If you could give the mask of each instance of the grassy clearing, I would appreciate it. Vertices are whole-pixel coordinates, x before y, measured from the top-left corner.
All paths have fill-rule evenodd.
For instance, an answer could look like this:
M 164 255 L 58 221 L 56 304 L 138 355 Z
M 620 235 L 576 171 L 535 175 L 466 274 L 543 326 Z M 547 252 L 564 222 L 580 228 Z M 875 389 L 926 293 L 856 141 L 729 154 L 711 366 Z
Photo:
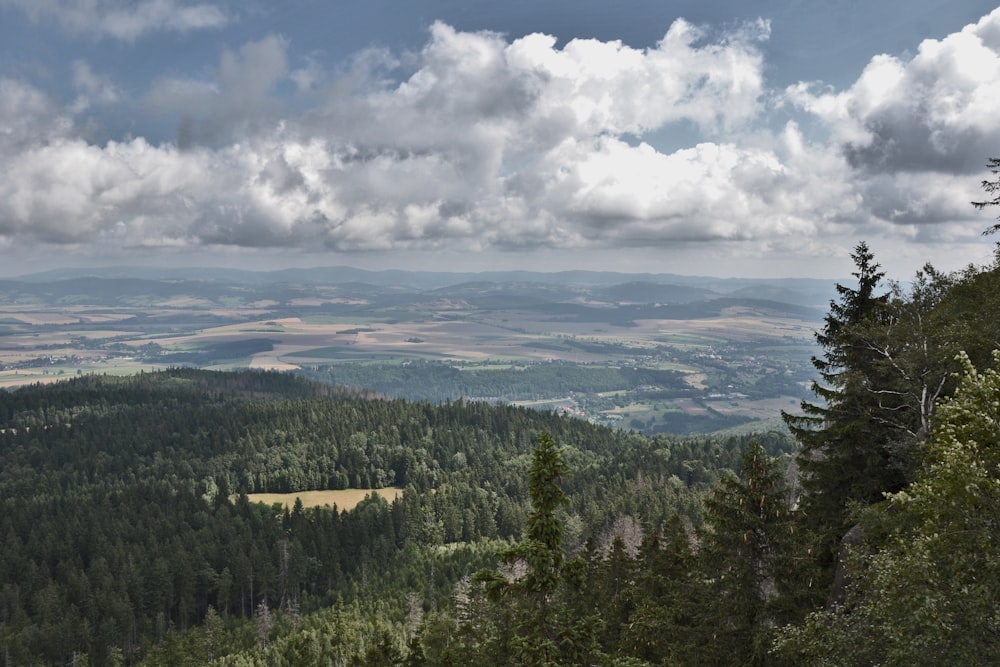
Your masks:
M 300 498 L 305 508 L 327 506 L 335 506 L 341 511 L 353 509 L 368 496 L 374 493 L 391 502 L 402 495 L 404 489 L 391 487 L 380 489 L 350 489 L 305 491 L 289 493 L 263 493 L 247 494 L 250 502 L 259 502 L 271 505 L 278 503 L 291 510 L 296 498 Z

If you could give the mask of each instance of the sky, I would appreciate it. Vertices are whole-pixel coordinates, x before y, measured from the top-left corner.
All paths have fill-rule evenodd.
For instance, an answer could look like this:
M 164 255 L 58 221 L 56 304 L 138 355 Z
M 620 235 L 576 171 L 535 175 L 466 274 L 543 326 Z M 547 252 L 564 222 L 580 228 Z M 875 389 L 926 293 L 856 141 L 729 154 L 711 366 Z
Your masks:
M 850 249 L 865 240 L 891 279 L 906 280 L 928 260 L 945 272 L 992 261 L 996 238 L 981 236 L 998 211 L 975 211 L 988 158 L 1000 156 L 1000 7 L 972 0 L 602 0 L 281 0 L 0 0 L 0 276 L 12 276 L 63 266 L 221 266 L 256 270 L 337 265 L 446 271 L 583 269 L 721 276 L 842 278 L 851 272 Z

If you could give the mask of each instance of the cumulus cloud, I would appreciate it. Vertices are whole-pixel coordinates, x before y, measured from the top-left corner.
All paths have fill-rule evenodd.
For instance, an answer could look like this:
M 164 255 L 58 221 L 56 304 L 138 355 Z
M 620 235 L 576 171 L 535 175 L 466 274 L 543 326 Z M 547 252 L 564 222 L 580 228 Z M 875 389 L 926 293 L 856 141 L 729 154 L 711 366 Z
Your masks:
M 712 44 L 699 29 L 678 20 L 654 49 L 638 50 L 613 41 L 575 40 L 558 49 L 552 36 L 532 35 L 510 42 L 493 33 L 463 33 L 441 23 L 433 25 L 427 45 L 411 62 L 410 73 L 395 81 L 383 74 L 401 63 L 381 53 L 367 53 L 304 115 L 288 115 L 274 91 L 283 83 L 302 80 L 302 70 L 289 70 L 286 40 L 273 36 L 224 52 L 213 75 L 202 79 L 162 79 L 144 95 L 145 108 L 181 117 L 177 146 L 154 146 L 141 139 L 94 146 L 70 135 L 4 158 L 6 196 L 0 210 L 3 233 L 27 234 L 48 242 L 80 242 L 95 235 L 126 245 L 153 244 L 301 245 L 310 248 L 371 249 L 459 244 L 472 248 L 582 244 L 608 241 L 628 243 L 648 233 L 664 239 L 691 233 L 677 215 L 695 208 L 693 183 L 664 196 L 664 184 L 684 171 L 688 157 L 666 159 L 645 145 L 632 147 L 615 138 L 624 133 L 639 134 L 675 121 L 695 122 L 707 133 L 725 134 L 759 114 L 763 81 L 758 43 L 767 36 L 767 23 L 753 23 Z M 75 71 L 78 87 L 92 98 L 108 97 L 115 90 L 82 63 Z M 747 236 L 723 225 L 708 234 L 723 237 Z M 607 175 L 622 169 L 635 177 L 612 184 Z M 621 229 L 638 222 L 657 231 Z
M 143 97 L 143 109 L 177 120 L 177 141 L 158 146 L 140 137 L 90 144 L 73 125 L 73 108 L 64 109 L 24 82 L 0 82 L 0 240 L 18 237 L 59 244 L 99 243 L 105 247 L 227 247 L 351 251 L 411 249 L 647 248 L 722 241 L 745 248 L 827 254 L 826 240 L 866 233 L 903 233 L 919 239 L 962 237 L 956 222 L 970 213 L 957 179 L 936 179 L 941 170 L 968 159 L 970 135 L 981 145 L 998 131 L 985 118 L 986 107 L 996 108 L 996 74 L 973 68 L 996 60 L 1000 12 L 940 42 L 925 42 L 910 62 L 886 56 L 875 58 L 852 87 L 841 93 L 803 84 L 783 92 L 787 99 L 818 118 L 833 136 L 830 141 L 807 137 L 794 121 L 773 131 L 760 46 L 770 32 L 766 21 L 751 22 L 719 37 L 679 19 L 653 48 L 636 49 L 615 41 L 573 40 L 559 47 L 554 37 L 535 33 L 512 41 L 499 34 L 462 32 L 439 22 L 432 26 L 426 46 L 411 55 L 368 50 L 338 72 L 323 71 L 315 58 L 293 63 L 287 39 L 273 35 L 224 52 L 213 70 L 198 78 L 167 77 L 153 82 Z M 80 62 L 73 69 L 78 91 L 87 104 L 113 103 L 117 88 Z M 690 146 L 671 152 L 659 151 L 647 134 L 672 125 L 691 132 Z
M 571 120 L 584 133 L 641 133 L 673 121 L 687 120 L 707 130 L 730 129 L 755 117 L 760 110 L 760 97 L 763 91 L 762 58 L 756 45 L 769 35 L 769 26 L 764 20 L 749 24 L 717 44 L 700 44 L 706 33 L 683 20 L 677 20 L 654 49 L 637 50 L 615 42 L 601 42 L 594 40 L 573 40 L 560 50 L 555 49 L 555 38 L 538 34 L 518 40 L 504 51 L 509 68 L 519 79 L 536 82 L 539 96 L 537 110 L 540 121 Z M 447 44 L 451 36 L 440 26 L 434 40 Z
M 220 28 L 228 22 L 227 14 L 218 4 L 180 0 L 141 0 L 137 2 L 126 0 L 0 0 L 0 6 L 4 5 L 22 10 L 35 22 L 52 21 L 69 32 L 133 41 L 150 32 L 164 31 L 183 32 L 195 30 Z
M 870 172 L 960 171 L 967 173 L 980 170 L 985 160 L 981 147 L 1000 145 L 1000 126 L 996 121 L 996 111 L 1000 106 L 1000 8 L 978 22 L 940 40 L 926 40 L 920 44 L 915 56 L 907 60 L 889 55 L 880 55 L 871 61 L 854 85 L 842 92 L 824 90 L 813 84 L 799 84 L 786 91 L 790 100 L 825 121 L 842 144 L 845 155 L 854 167 Z
M 909 227 L 911 236 L 923 240 L 951 239 L 979 231 L 970 222 L 975 219 L 968 202 L 975 197 L 975 178 L 996 145 L 1000 145 L 1000 126 L 994 120 L 1000 104 L 1000 8 L 975 23 L 940 40 L 925 40 L 910 59 L 881 54 L 871 60 L 856 82 L 844 91 L 825 90 L 816 84 L 801 83 L 786 90 L 787 99 L 821 120 L 850 166 L 858 173 L 857 188 L 874 222 Z

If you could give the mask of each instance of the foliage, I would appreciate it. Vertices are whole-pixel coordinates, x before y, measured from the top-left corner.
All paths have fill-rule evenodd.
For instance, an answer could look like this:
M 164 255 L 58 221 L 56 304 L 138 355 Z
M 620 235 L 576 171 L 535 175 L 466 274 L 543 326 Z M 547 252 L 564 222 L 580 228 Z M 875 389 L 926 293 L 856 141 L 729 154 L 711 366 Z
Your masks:
M 855 502 L 870 503 L 879 499 L 883 491 L 901 488 L 906 481 L 899 466 L 894 464 L 890 430 L 878 417 L 878 409 L 871 393 L 887 386 L 883 367 L 875 363 L 880 354 L 867 342 L 864 332 L 874 326 L 883 326 L 888 318 L 887 308 L 888 294 L 878 291 L 884 274 L 865 243 L 858 243 L 852 255 L 856 268 L 857 288 L 836 285 L 841 300 L 832 302 L 822 330 L 815 335 L 824 350 L 823 357 L 812 360 L 823 381 L 813 383 L 813 390 L 822 403 L 802 402 L 803 415 L 784 414 L 785 420 L 802 446 L 798 461 L 802 473 L 803 507 L 809 522 L 820 537 L 820 553 L 830 564 L 835 543 L 846 530 L 848 506 Z
M 978 209 L 983 209 L 990 206 L 1000 205 L 1000 176 L 995 180 L 983 180 L 981 185 L 988 195 L 997 195 L 990 199 L 970 202 Z M 988 158 L 987 167 L 994 176 L 1000 175 L 1000 158 Z M 1000 224 L 995 224 L 986 229 L 982 234 L 987 235 L 1000 231 Z
M 461 402 L 440 405 L 374 400 L 279 373 L 225 373 L 178 369 L 126 378 L 88 377 L 0 394 L 0 647 L 13 663 L 67 663 L 74 654 L 100 664 L 119 654 L 129 664 L 166 646 L 186 654 L 187 638 L 216 615 L 224 628 L 223 652 L 241 648 L 243 625 L 265 601 L 273 619 L 314 612 L 338 600 L 399 599 L 412 592 L 429 612 L 449 597 L 456 581 L 489 563 L 503 543 L 520 537 L 529 510 L 530 490 L 526 480 L 535 434 L 546 431 L 563 443 L 560 452 L 575 473 L 563 479 L 569 502 L 558 510 L 567 547 L 575 549 L 604 529 L 609 515 L 633 514 L 654 527 L 676 512 L 699 523 L 701 494 L 725 466 L 737 467 L 745 438 L 652 439 L 528 409 Z M 283 510 L 248 502 L 243 492 L 379 485 L 391 482 L 407 487 L 394 504 L 372 497 L 349 513 L 325 508 Z M 773 452 L 790 451 L 791 441 L 775 434 L 766 440 Z M 292 627 L 277 623 L 275 632 L 293 632 Z M 402 622 L 390 613 L 385 623 Z
M 853 555 L 854 582 L 847 605 L 812 614 L 804 625 L 787 629 L 777 648 L 800 664 L 872 665 L 996 664 L 1000 659 L 1000 617 L 996 603 L 1000 595 L 1000 559 L 998 549 L 1000 506 L 1000 351 L 994 354 L 994 367 L 981 373 L 963 356 L 964 375 L 955 396 L 941 405 L 937 422 L 922 454 L 923 464 L 913 485 L 890 496 L 866 518 L 878 538 Z
M 558 509 L 567 502 L 559 482 L 569 470 L 549 433 L 542 433 L 533 454 L 528 477 L 531 506 L 524 537 L 503 555 L 506 570 L 482 570 L 474 579 L 481 584 L 489 604 L 482 608 L 478 615 L 467 617 L 462 623 L 492 628 L 492 636 L 479 643 L 492 647 L 493 660 L 503 655 L 515 664 L 542 665 L 553 663 L 572 665 L 590 664 L 596 654 L 596 616 L 578 617 L 570 611 L 569 600 L 579 594 L 583 582 L 577 577 L 581 564 L 577 561 L 565 562 L 563 548 L 563 525 L 557 515 Z
M 1000 253 L 989 266 L 982 267 L 970 266 L 953 277 L 952 282 L 934 312 L 934 328 L 942 344 L 942 355 L 954 373 L 963 370 L 955 364 L 956 356 L 963 351 L 977 369 L 986 369 L 992 362 L 992 352 L 1000 347 L 1000 319 L 996 315 L 1000 310 Z
M 797 519 L 790 506 L 780 466 L 770 458 L 759 444 L 753 443 L 744 453 L 740 477 L 726 476 L 707 501 L 707 520 L 711 530 L 703 533 L 699 555 L 706 582 L 703 607 L 705 635 L 701 658 L 716 665 L 766 665 L 771 630 L 781 618 L 782 596 L 792 596 L 803 579 L 796 571 L 796 555 L 795 526 Z

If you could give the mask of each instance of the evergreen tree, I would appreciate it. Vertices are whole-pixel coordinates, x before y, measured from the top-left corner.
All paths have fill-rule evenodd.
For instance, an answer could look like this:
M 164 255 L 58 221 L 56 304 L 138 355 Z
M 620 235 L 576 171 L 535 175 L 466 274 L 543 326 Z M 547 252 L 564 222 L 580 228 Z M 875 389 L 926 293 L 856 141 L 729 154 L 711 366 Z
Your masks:
M 865 328 L 886 319 L 888 294 L 878 290 L 884 274 L 867 245 L 863 242 L 857 245 L 852 254 L 858 286 L 854 288 L 838 284 L 839 301 L 832 301 L 822 329 L 815 337 L 824 351 L 822 357 L 813 357 L 813 364 L 820 374 L 821 382 L 813 382 L 812 389 L 822 403 L 801 402 L 802 415 L 783 414 L 784 420 L 801 444 L 798 462 L 802 477 L 802 505 L 809 523 L 819 536 L 820 555 L 831 566 L 836 542 L 845 533 L 850 503 L 870 503 L 879 500 L 883 491 L 898 489 L 903 479 L 888 464 L 892 454 L 886 445 L 891 439 L 890 430 L 879 417 L 873 393 L 887 383 L 877 372 L 877 352 L 871 348 L 864 336 Z
M 970 202 L 978 209 L 983 209 L 989 206 L 995 206 L 1000 205 L 1000 175 L 1000 158 L 988 158 L 987 167 L 996 178 L 995 180 L 982 180 L 982 188 L 990 195 L 994 195 L 992 199 Z M 988 235 L 1000 231 L 1000 224 L 993 224 L 982 233 Z
M 694 652 L 699 637 L 696 610 L 698 578 L 691 546 L 692 538 L 680 517 L 674 514 L 664 525 L 662 531 L 653 531 L 645 537 L 640 551 L 639 570 L 632 593 L 635 608 L 627 623 L 617 630 L 622 637 L 618 651 L 647 661 L 653 664 L 688 664 L 697 662 L 697 656 Z
M 568 468 L 552 437 L 546 432 L 541 435 L 532 456 L 529 478 L 531 505 L 524 538 L 504 555 L 510 569 L 506 574 L 496 571 L 483 571 L 476 578 L 483 582 L 489 598 L 509 608 L 511 628 L 510 652 L 518 665 L 568 664 L 590 664 L 597 653 L 596 617 L 579 617 L 568 602 L 584 583 L 580 578 L 581 563 L 575 559 L 567 564 L 563 552 L 563 525 L 556 512 L 567 500 L 560 483 Z
M 894 281 L 888 300 L 879 315 L 854 327 L 854 334 L 870 356 L 866 363 L 868 381 L 865 386 L 873 431 L 882 439 L 871 444 L 881 456 L 870 471 L 870 481 L 876 494 L 898 491 L 912 481 L 916 465 L 918 444 L 925 440 L 930 430 L 938 399 L 952 391 L 952 375 L 959 370 L 954 360 L 963 339 L 952 334 L 942 321 L 942 305 L 955 284 L 955 277 L 937 271 L 928 263 L 906 287 Z M 880 500 L 875 494 L 854 499 L 862 503 Z
M 942 401 L 930 439 L 923 448 L 923 464 L 913 484 L 865 513 L 866 542 L 851 558 L 852 583 L 845 605 L 812 614 L 803 625 L 786 629 L 777 644 L 779 651 L 796 664 L 827 665 L 1000 665 L 1000 558 L 998 552 L 1000 505 L 1000 351 L 994 353 L 994 368 L 980 374 L 963 355 L 964 377 L 953 398 Z
M 778 601 L 786 588 L 795 586 L 799 579 L 790 565 L 793 561 L 794 518 L 790 509 L 780 467 L 756 442 L 745 450 L 740 478 L 732 475 L 723 479 L 707 502 L 707 520 L 712 530 L 703 534 L 699 556 L 707 584 L 704 590 L 701 632 L 705 635 L 699 662 L 718 665 L 766 665 L 771 630 L 780 619 Z

